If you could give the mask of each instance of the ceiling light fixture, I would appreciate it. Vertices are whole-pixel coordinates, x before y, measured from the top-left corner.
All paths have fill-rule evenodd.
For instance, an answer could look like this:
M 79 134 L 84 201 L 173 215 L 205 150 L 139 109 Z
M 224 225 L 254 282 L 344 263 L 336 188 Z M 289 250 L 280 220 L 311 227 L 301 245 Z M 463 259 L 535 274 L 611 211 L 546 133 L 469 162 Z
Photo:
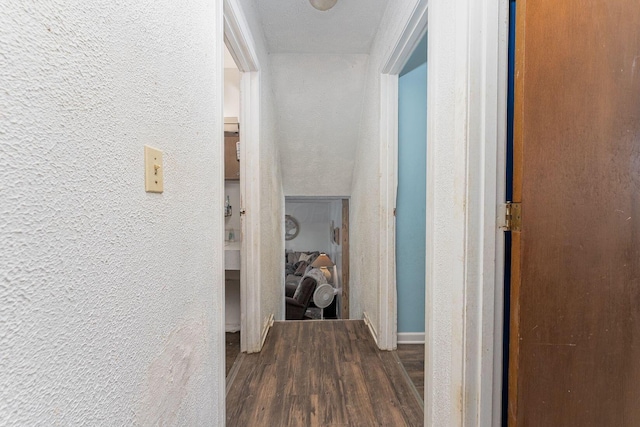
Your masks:
M 336 4 L 337 0 L 309 0 L 311 5 L 318 10 L 322 11 L 326 11 L 330 9 Z

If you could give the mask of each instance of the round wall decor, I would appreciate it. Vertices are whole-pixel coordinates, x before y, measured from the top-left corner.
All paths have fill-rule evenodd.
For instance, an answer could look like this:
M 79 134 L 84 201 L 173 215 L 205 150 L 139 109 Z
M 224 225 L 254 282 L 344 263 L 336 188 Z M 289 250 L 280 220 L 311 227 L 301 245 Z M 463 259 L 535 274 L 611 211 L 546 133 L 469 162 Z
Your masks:
M 285 215 L 285 240 L 292 240 L 298 235 L 300 227 L 296 219 L 290 215 Z

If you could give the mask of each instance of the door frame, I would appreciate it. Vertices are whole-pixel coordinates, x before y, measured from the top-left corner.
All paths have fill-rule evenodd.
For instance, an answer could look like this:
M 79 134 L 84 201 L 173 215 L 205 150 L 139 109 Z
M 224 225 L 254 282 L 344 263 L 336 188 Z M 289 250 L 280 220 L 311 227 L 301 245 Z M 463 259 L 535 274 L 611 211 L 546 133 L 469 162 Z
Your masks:
M 241 336 L 241 351 L 250 353 L 259 352 L 262 347 L 260 289 L 261 278 L 260 263 L 260 179 L 259 173 L 260 125 L 260 67 L 253 38 L 247 21 L 237 0 L 223 0 L 224 40 L 241 74 L 240 91 L 240 115 L 239 120 L 241 128 L 240 158 L 241 218 L 241 270 L 240 274 Z
M 380 322 L 376 339 L 379 348 L 383 350 L 394 350 L 397 346 L 397 302 L 395 241 L 396 237 L 395 214 L 398 180 L 398 90 L 399 74 L 427 30 L 428 6 L 427 0 L 420 0 L 416 5 L 409 19 L 382 66 L 380 78 L 380 163 L 380 187 L 379 214 L 380 226 L 379 243 L 380 291 L 379 304 Z
M 501 426 L 501 401 L 504 259 L 504 237 L 500 225 L 500 207 L 504 202 L 505 175 L 508 27 L 508 0 L 458 0 L 432 3 L 429 12 L 430 28 L 428 46 L 427 203 L 426 324 L 425 395 L 429 395 L 425 409 L 425 425 L 477 426 Z
M 350 196 L 285 196 L 283 200 L 283 212 L 286 212 L 286 202 L 293 203 L 340 202 L 340 214 L 341 218 L 340 237 L 340 243 L 342 254 L 342 262 L 340 266 L 341 273 L 339 276 L 341 292 L 340 302 L 340 320 L 349 320 L 349 300 L 350 295 L 349 291 L 350 269 L 350 257 L 349 253 L 350 247 L 349 214 L 351 201 Z M 285 306 L 285 302 L 283 297 L 283 306 Z
M 398 73 L 429 25 L 428 53 L 427 194 L 425 337 L 425 425 L 474 426 L 501 426 L 504 253 L 504 239 L 500 215 L 505 196 L 508 0 L 459 0 L 451 2 L 430 2 L 419 0 L 381 68 L 380 150 L 380 326 L 377 341 L 380 348 L 390 350 L 397 346 L 397 312 L 395 270 L 395 197 L 397 189 L 397 131 Z

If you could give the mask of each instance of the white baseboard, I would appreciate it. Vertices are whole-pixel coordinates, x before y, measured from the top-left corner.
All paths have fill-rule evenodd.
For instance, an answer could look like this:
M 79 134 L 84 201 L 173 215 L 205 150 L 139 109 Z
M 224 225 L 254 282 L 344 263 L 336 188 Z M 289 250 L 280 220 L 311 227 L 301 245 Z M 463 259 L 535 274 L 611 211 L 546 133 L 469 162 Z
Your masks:
M 270 314 L 265 323 L 263 327 L 261 338 L 261 340 L 260 349 L 263 346 L 267 336 L 270 328 L 273 326 L 274 322 L 274 314 Z
M 378 336 L 377 332 L 370 319 L 367 313 L 365 311 L 363 314 L 363 318 L 365 323 L 368 327 L 371 334 L 376 344 L 377 346 L 378 344 Z
M 400 333 L 400 331 L 397 335 L 397 344 L 425 344 L 425 332 L 410 332 Z

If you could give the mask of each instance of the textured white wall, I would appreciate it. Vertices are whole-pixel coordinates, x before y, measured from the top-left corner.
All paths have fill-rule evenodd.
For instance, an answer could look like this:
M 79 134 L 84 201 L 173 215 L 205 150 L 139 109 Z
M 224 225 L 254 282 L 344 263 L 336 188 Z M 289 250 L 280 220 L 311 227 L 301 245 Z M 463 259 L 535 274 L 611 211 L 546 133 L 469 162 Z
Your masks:
M 222 2 L 195 0 L 187 5 L 170 1 L 115 2 L 104 0 L 93 1 L 45 0 L 36 3 L 8 0 L 2 3 L 0 17 L 0 88 L 0 288 L 0 358 L 1 362 L 0 419 L 7 426 L 66 425 L 224 425 L 223 257 L 221 112 Z M 165 193 L 144 193 L 143 144 L 150 144 L 164 151 Z
M 288 196 L 341 196 L 350 195 L 358 132 L 358 124 L 362 115 L 364 82 L 368 55 L 362 54 L 271 54 L 278 119 L 278 139 L 281 158 L 284 193 Z
M 380 190 L 379 186 L 380 160 L 379 148 L 380 140 L 380 71 L 383 63 L 407 21 L 418 0 L 397 0 L 388 6 L 373 44 L 367 69 L 362 117 L 360 124 L 350 210 L 350 314 L 353 319 L 362 318 L 363 312 L 367 313 L 373 324 L 378 330 L 379 320 L 379 228 Z
M 259 154 L 260 158 L 260 170 L 256 172 L 260 175 L 261 221 L 261 256 L 260 264 L 262 283 L 255 285 L 260 287 L 260 308 L 263 328 L 272 314 L 276 320 L 284 319 L 284 301 L 282 297 L 284 290 L 284 197 L 282 185 L 279 150 L 277 144 L 277 121 L 275 110 L 270 58 L 267 50 L 260 18 L 254 0 L 238 0 L 252 33 L 260 66 L 260 121 L 261 125 Z

